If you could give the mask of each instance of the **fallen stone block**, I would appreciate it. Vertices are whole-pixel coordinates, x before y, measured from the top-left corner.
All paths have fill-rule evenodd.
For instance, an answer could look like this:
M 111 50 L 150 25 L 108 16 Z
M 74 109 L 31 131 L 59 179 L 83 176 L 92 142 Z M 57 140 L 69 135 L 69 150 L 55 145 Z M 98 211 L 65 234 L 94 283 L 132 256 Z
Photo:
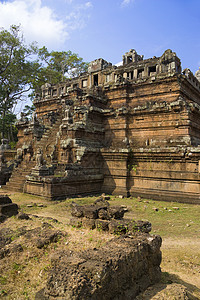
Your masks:
M 118 219 L 122 219 L 124 215 L 125 211 L 123 207 L 119 206 L 111 206 L 113 207 L 110 207 L 109 206 L 108 211 L 110 218 Z
M 102 231 L 108 231 L 109 229 L 109 224 L 110 222 L 106 220 L 96 219 L 95 223 L 96 227 L 97 230 Z
M 83 218 L 82 221 L 82 226 L 84 227 L 92 230 L 95 229 L 96 225 L 95 227 L 95 219 L 85 218 Z
M 78 228 L 82 227 L 82 219 L 80 218 L 72 217 L 74 218 L 70 218 L 69 225 L 73 226 L 74 227 Z
M 92 205 L 90 206 L 84 206 L 83 209 L 83 213 L 84 217 L 91 219 L 97 219 L 98 215 L 98 210 L 96 206 L 92 206 Z
M 78 205 L 74 205 L 73 207 L 72 205 L 71 211 L 71 215 L 74 217 L 78 217 L 79 218 L 83 217 L 83 207 Z
M 107 210 L 106 209 L 102 209 L 102 208 L 98 211 L 98 215 L 99 219 L 106 220 L 110 220 L 110 216 Z
M 30 219 L 29 215 L 25 213 L 21 212 L 18 214 L 18 219 L 25 220 L 26 220 Z
M 124 220 L 125 224 L 127 221 L 127 225 L 128 231 L 129 232 L 133 234 L 137 232 L 141 232 L 148 233 L 150 232 L 152 227 L 151 228 L 151 223 L 147 221 L 143 221 L 139 220 L 140 221 L 128 220 Z
M 126 222 L 123 221 L 125 220 L 111 220 L 109 224 L 109 231 L 111 234 L 122 235 L 127 233 L 128 231 L 128 227 Z
M 94 204 L 98 206 L 102 206 L 106 207 L 110 206 L 109 202 L 107 201 L 108 199 L 108 197 L 104 196 L 106 197 L 101 197 L 103 196 L 99 197 L 99 198 L 95 200 Z M 110 197 L 109 198 L 110 200 Z
M 158 236 L 142 235 L 136 238 L 122 237 L 113 239 L 107 243 L 104 247 L 97 249 L 96 248 L 78 252 L 67 250 L 58 252 L 51 259 L 52 268 L 48 277 L 46 287 L 38 293 L 36 295 L 35 299 L 65 299 L 76 300 L 80 299 L 101 300 L 107 300 L 116 299 L 120 300 L 129 299 L 134 299 L 141 292 L 145 290 L 151 285 L 159 281 L 161 277 L 161 271 L 160 267 L 161 259 L 161 254 L 160 249 L 162 239 Z
M 0 223 L 2 223 L 6 220 L 6 216 L 2 214 L 0 214 Z

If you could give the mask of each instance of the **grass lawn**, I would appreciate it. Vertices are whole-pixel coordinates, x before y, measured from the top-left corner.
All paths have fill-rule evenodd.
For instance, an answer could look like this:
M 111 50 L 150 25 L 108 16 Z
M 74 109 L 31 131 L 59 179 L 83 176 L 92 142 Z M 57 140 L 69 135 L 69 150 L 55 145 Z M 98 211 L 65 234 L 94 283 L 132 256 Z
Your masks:
M 19 255 L 1 260 L 0 269 L 0 295 L 4 295 L 5 299 L 34 299 L 34 292 L 43 286 L 50 266 L 50 255 L 55 248 L 61 249 L 65 245 L 74 249 L 85 249 L 89 247 L 100 247 L 107 241 L 114 237 L 107 233 L 99 232 L 95 230 L 78 229 L 68 226 L 70 215 L 70 204 L 72 199 L 67 199 L 64 201 L 48 201 L 42 198 L 20 193 L 14 193 L 9 196 L 13 202 L 19 205 L 21 210 L 26 213 L 39 216 L 39 218 L 32 217 L 32 221 L 28 220 L 19 220 L 15 217 L 10 218 L 0 225 L 0 229 L 4 227 L 11 228 L 14 230 L 23 226 L 27 226 L 27 228 L 33 228 L 39 226 L 44 222 L 50 222 L 56 229 L 66 231 L 68 237 L 63 237 L 58 244 L 49 246 L 41 252 L 35 249 L 27 242 L 26 250 Z M 163 257 L 161 266 L 163 273 L 163 282 L 169 283 L 174 282 L 181 283 L 188 288 L 193 295 L 200 299 L 200 206 L 192 204 L 187 204 L 172 202 L 163 202 L 130 197 L 121 199 L 116 196 L 111 196 L 110 205 L 125 205 L 129 208 L 124 218 L 130 218 L 136 220 L 149 220 L 152 224 L 152 230 L 151 234 L 157 234 L 162 237 L 163 243 L 161 248 Z M 92 204 L 97 197 L 74 198 L 73 200 L 79 204 Z M 48 217 L 56 218 L 59 223 L 53 223 Z

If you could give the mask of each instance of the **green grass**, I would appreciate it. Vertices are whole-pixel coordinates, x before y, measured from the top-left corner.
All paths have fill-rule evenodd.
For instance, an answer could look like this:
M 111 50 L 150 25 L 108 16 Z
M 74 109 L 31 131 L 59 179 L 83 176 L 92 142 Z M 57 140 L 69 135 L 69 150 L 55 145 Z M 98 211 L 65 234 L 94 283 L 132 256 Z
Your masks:
M 200 234 L 200 205 L 171 202 L 156 201 L 143 199 L 139 200 L 133 197 L 120 199 L 116 196 L 112 196 L 109 201 L 111 205 L 126 205 L 130 211 L 125 214 L 125 218 L 130 218 L 136 220 L 149 220 L 152 224 L 152 233 L 158 234 L 164 237 L 174 237 L 179 236 L 184 237 L 188 236 L 191 237 Z M 97 196 L 68 199 L 61 201 L 48 201 L 41 197 L 37 197 L 32 195 L 22 194 L 17 193 L 11 196 L 13 201 L 20 205 L 21 209 L 25 212 L 33 214 L 49 214 L 49 216 L 57 218 L 63 218 L 69 216 L 70 212 L 70 205 L 73 200 L 80 205 L 92 204 L 97 198 Z M 37 207 L 38 202 L 47 205 L 47 207 Z M 35 203 L 36 205 L 30 208 L 26 206 L 31 203 Z M 173 208 L 178 206 L 179 210 Z M 155 212 L 154 207 L 159 210 Z
M 22 243 L 24 251 L 18 255 L 5 258 L 5 267 L 2 266 L 2 272 L 0 278 L 0 297 L 8 294 L 12 297 L 17 296 L 22 299 L 33 299 L 34 291 L 40 289 L 47 276 L 50 264 L 50 257 L 52 252 L 67 247 L 70 249 L 78 251 L 86 249 L 89 247 L 96 248 L 102 247 L 108 241 L 114 237 L 99 230 L 89 230 L 73 228 L 68 225 L 70 214 L 70 205 L 72 201 L 82 205 L 94 203 L 98 196 L 73 198 L 62 201 L 50 201 L 38 196 L 17 193 L 10 195 L 13 202 L 18 204 L 23 211 L 28 214 L 41 216 L 41 218 L 35 218 L 31 216 L 31 220 L 19 220 L 16 215 L 6 221 L 5 225 L 15 231 L 10 236 L 13 242 L 17 242 L 17 238 Z M 200 271 L 200 251 L 198 250 L 200 231 L 200 206 L 192 204 L 188 204 L 172 202 L 167 202 L 139 199 L 131 197 L 122 199 L 116 196 L 112 196 L 109 201 L 111 206 L 122 205 L 127 205 L 128 211 L 123 218 L 138 220 L 149 220 L 152 224 L 152 234 L 157 234 L 161 235 L 163 242 L 162 251 L 163 255 L 162 268 L 163 272 L 162 277 L 162 282 L 166 283 L 175 282 L 175 279 L 180 282 L 178 278 L 182 269 L 182 274 L 189 274 L 193 281 L 192 284 L 196 284 L 195 279 Z M 19 238 L 18 229 L 25 225 L 30 229 L 42 226 L 43 222 L 51 223 L 57 230 L 61 230 L 67 232 L 67 236 L 60 239 L 58 243 L 46 246 L 43 250 L 38 250 L 26 241 L 24 237 Z M 55 223 L 45 217 L 54 218 L 61 222 Z M 191 247 L 190 242 L 196 242 L 195 246 Z M 32 207 L 27 207 L 28 204 L 36 204 Z M 17 292 L 15 282 L 19 285 Z M 44 207 L 36 206 L 42 203 Z M 178 210 L 173 208 L 178 206 Z M 154 211 L 155 207 L 159 211 Z

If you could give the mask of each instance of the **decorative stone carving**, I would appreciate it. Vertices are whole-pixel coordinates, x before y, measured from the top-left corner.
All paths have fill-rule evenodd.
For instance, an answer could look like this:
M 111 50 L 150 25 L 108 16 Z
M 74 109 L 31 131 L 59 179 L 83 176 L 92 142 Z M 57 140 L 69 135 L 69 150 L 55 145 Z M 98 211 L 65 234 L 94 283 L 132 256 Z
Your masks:
M 32 114 L 32 119 L 31 124 L 38 124 L 39 123 L 37 119 L 36 113 L 35 110 Z
M 43 152 L 40 148 L 37 150 L 36 159 L 36 166 L 39 167 L 43 166 L 44 165 Z
M 130 51 L 124 54 L 126 55 L 123 55 L 123 65 L 128 64 L 132 62 L 137 62 L 143 60 L 144 55 L 143 57 L 143 55 L 138 55 L 135 49 L 130 49 Z
M 200 83 L 200 68 L 199 66 L 199 70 L 196 71 L 195 76 L 198 80 Z
M 43 157 L 43 153 L 42 149 L 39 148 L 37 151 L 36 158 L 36 165 L 32 170 L 31 175 L 34 176 L 48 176 L 49 174 L 49 168 L 46 167 L 46 162 Z
M 22 123 L 27 123 L 28 121 L 28 119 L 25 113 L 23 112 L 21 112 L 20 117 L 20 118 L 19 122 Z
M 3 139 L 1 140 L 2 144 L 0 146 L 0 151 L 6 150 L 10 149 L 10 145 L 8 143 L 8 139 Z
M 0 185 L 5 185 L 8 180 L 10 176 L 10 172 L 11 173 L 8 167 L 7 168 L 7 164 L 4 156 L 4 151 L 0 150 Z
M 4 157 L 4 151 L 0 150 L 0 170 L 1 168 L 6 166 L 6 161 Z

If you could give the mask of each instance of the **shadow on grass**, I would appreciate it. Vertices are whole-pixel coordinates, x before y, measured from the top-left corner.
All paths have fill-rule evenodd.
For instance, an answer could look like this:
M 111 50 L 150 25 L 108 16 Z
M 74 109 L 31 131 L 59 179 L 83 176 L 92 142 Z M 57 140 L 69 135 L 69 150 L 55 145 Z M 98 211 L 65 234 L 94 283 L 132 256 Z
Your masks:
M 171 274 L 167 272 L 162 272 L 162 274 L 161 281 L 153 286 L 149 287 L 145 292 L 136 297 L 136 300 L 149 300 L 153 298 L 155 296 L 161 296 L 156 294 L 163 291 L 163 296 L 162 294 L 161 299 L 183 299 L 194 300 L 198 300 L 200 295 L 200 289 L 194 285 L 188 283 L 184 281 L 178 276 L 174 274 Z M 183 288 L 174 286 L 170 289 L 170 285 L 172 285 L 173 284 L 178 284 L 182 286 L 183 286 Z M 164 291 L 167 287 L 169 289 L 165 291 Z M 195 297 L 193 294 L 194 292 L 196 295 Z M 186 292 L 185 290 L 184 288 L 186 288 Z M 158 299 L 160 298 L 155 298 Z

